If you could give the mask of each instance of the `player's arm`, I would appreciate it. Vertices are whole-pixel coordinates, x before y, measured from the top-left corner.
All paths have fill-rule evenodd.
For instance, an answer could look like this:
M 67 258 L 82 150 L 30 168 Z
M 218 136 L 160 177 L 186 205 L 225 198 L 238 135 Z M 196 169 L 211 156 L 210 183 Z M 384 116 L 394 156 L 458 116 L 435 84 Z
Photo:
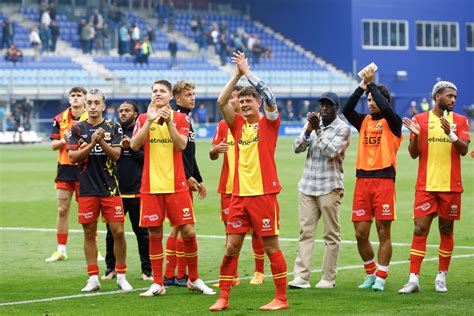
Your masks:
M 232 126 L 235 118 L 235 113 L 233 108 L 229 102 L 230 97 L 242 75 L 242 74 L 236 66 L 236 71 L 232 78 L 229 80 L 224 88 L 221 92 L 217 100 L 217 103 L 219 107 L 223 117 L 229 126 Z
M 382 116 L 385 118 L 392 133 L 397 137 L 401 137 L 401 129 L 403 124 L 402 120 L 393 110 L 390 104 L 386 98 L 379 92 L 376 86 L 372 81 L 367 86 L 368 91 L 370 92 L 375 102 L 381 111 Z M 371 76 L 368 80 L 371 80 Z M 372 76 L 374 75 L 369 75 Z
M 54 151 L 67 146 L 67 138 L 65 139 L 64 135 L 60 135 L 60 125 L 58 121 L 54 117 L 53 121 L 53 125 L 51 131 L 50 138 L 52 142 L 51 146 Z
M 171 111 L 167 106 L 158 110 L 159 116 L 163 118 L 164 122 L 166 122 L 167 127 L 175 149 L 178 151 L 183 151 L 186 147 L 188 141 L 189 133 L 189 124 L 188 120 L 183 126 L 183 122 L 179 122 L 180 126 L 180 131 L 178 131 L 177 126 L 172 122 L 171 115 Z M 189 119 L 186 115 L 182 120 Z M 186 131 L 186 136 L 184 132 L 184 131 Z
M 119 128 L 121 132 L 121 127 L 117 127 L 118 123 L 114 127 L 112 142 L 110 145 L 105 141 L 104 136 L 100 137 L 99 141 L 98 142 L 102 149 L 106 154 L 106 155 L 114 161 L 120 160 L 119 159 L 121 155 L 121 148 L 120 143 L 123 136 L 123 133 L 119 132 Z M 99 131 L 106 132 L 101 128 L 99 128 Z
M 238 52 L 239 53 L 234 53 L 234 57 L 232 59 L 236 64 L 238 69 L 241 71 L 248 81 L 258 92 L 265 100 L 264 105 L 265 114 L 269 120 L 276 120 L 278 117 L 278 110 L 275 97 L 273 93 L 266 84 L 251 71 L 244 53 Z
M 146 120 L 143 124 L 140 120 L 141 117 L 137 118 L 133 135 L 130 142 L 130 146 L 133 151 L 138 151 L 142 147 L 145 140 L 148 134 L 148 132 L 153 121 L 154 121 L 158 118 L 159 114 L 158 110 L 153 106 L 153 101 L 151 101 L 148 107 Z
M 412 120 L 406 117 L 403 118 L 403 123 L 407 129 L 409 129 L 411 133 L 410 138 L 410 142 L 408 148 L 409 153 L 412 158 L 415 159 L 419 156 L 420 152 L 419 140 L 420 128 L 419 124 L 418 123 L 415 118 Z
M 71 134 L 70 141 L 68 148 L 68 155 L 70 159 L 73 163 L 78 163 L 82 161 L 87 158 L 98 142 L 99 135 L 98 131 L 93 133 L 91 143 L 80 143 L 80 137 L 78 128 L 74 125 L 71 130 Z
M 348 122 L 358 130 L 360 130 L 361 125 L 365 115 L 355 111 L 356 106 L 364 92 L 366 87 L 365 83 L 362 79 L 360 83 L 356 89 L 351 95 L 344 106 L 342 111 Z
M 466 155 L 468 151 L 468 147 L 469 141 L 464 139 L 462 139 L 451 129 L 451 125 L 448 120 L 444 117 L 441 117 L 441 126 L 445 133 L 449 138 L 457 152 L 462 156 Z M 460 133 L 466 133 L 466 135 L 469 131 L 468 126 L 467 124 L 459 124 L 458 128 Z

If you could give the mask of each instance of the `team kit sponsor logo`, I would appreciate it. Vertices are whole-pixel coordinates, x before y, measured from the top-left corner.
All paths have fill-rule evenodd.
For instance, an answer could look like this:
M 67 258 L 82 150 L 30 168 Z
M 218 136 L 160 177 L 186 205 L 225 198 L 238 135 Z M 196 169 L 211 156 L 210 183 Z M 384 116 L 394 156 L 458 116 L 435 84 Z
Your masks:
M 259 135 L 256 136 L 248 140 L 245 140 L 245 141 L 241 139 L 238 141 L 238 144 L 244 146 L 248 146 L 252 144 L 253 143 L 258 143 L 260 139 L 261 140 L 262 140 L 261 136 L 257 136 Z
M 150 215 L 145 215 L 143 216 L 144 218 L 149 220 L 150 221 L 156 221 L 160 218 L 159 217 L 157 214 L 154 214 Z
M 431 208 L 431 204 L 429 203 L 425 203 L 423 204 L 418 206 L 414 209 L 421 209 L 421 211 L 426 211 Z
M 233 222 L 228 222 L 227 225 L 233 227 L 231 228 L 235 228 L 235 229 L 243 226 L 243 223 L 240 221 L 237 221 Z
M 363 140 L 364 145 L 380 145 L 381 140 L 383 131 L 382 123 L 378 123 L 375 128 L 375 130 L 368 131 L 364 131 L 364 142 Z
M 360 217 L 361 216 L 365 215 L 366 213 L 367 212 L 363 209 L 359 209 L 361 210 L 354 210 L 351 212 L 355 215 Z
M 78 213 L 79 216 L 83 216 L 86 219 L 91 219 L 93 216 L 93 212 L 87 212 L 83 213 Z
M 150 140 L 149 138 L 149 143 L 152 144 L 156 143 L 163 144 L 173 143 L 172 139 L 170 138 L 151 138 Z

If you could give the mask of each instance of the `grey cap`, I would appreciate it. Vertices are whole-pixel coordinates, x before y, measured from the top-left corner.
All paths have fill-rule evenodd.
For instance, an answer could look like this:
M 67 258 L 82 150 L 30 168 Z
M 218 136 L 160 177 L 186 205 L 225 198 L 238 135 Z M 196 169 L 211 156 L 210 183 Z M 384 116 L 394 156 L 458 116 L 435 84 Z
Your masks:
M 432 90 L 432 96 L 433 100 L 435 96 L 440 90 L 447 88 L 450 88 L 456 90 L 457 92 L 457 87 L 452 83 L 448 81 L 438 81 L 434 86 Z

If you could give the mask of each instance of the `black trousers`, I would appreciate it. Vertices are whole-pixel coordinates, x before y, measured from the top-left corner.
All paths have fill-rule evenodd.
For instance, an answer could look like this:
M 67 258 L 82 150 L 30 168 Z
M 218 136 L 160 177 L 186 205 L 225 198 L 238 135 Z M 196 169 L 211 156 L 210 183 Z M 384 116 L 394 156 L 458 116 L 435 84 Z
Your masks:
M 136 236 L 138 245 L 138 249 L 140 257 L 142 274 L 143 273 L 151 274 L 151 266 L 149 256 L 149 241 L 147 229 L 139 226 L 140 214 L 140 198 L 123 198 L 124 213 L 129 215 L 130 221 L 134 232 Z M 114 244 L 113 236 L 107 223 L 106 250 L 106 256 L 105 260 L 107 269 L 115 270 L 115 264 L 116 262 L 113 250 Z

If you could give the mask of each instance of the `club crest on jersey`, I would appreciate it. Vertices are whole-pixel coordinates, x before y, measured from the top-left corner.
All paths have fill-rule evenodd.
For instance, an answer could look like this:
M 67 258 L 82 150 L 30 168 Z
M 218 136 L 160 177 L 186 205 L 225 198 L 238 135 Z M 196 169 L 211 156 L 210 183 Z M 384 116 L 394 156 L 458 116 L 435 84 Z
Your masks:
M 108 141 L 111 140 L 111 133 L 109 132 L 105 132 L 104 135 L 104 140 Z
M 181 211 L 183 211 L 183 217 L 190 217 L 190 210 L 189 208 L 185 208 Z
M 382 213 L 390 213 L 390 205 L 388 204 L 383 204 L 382 207 Z
M 375 129 L 378 130 L 382 130 L 382 123 L 380 122 L 376 124 Z
M 271 228 L 270 223 L 270 219 L 266 218 L 264 219 L 262 219 L 262 229 L 267 229 Z
M 451 131 L 455 132 L 456 130 L 457 132 L 457 124 L 453 123 L 455 124 L 450 124 Z
M 115 214 L 117 215 L 121 215 L 122 213 L 122 207 L 120 206 L 115 206 L 115 211 L 116 209 Z

